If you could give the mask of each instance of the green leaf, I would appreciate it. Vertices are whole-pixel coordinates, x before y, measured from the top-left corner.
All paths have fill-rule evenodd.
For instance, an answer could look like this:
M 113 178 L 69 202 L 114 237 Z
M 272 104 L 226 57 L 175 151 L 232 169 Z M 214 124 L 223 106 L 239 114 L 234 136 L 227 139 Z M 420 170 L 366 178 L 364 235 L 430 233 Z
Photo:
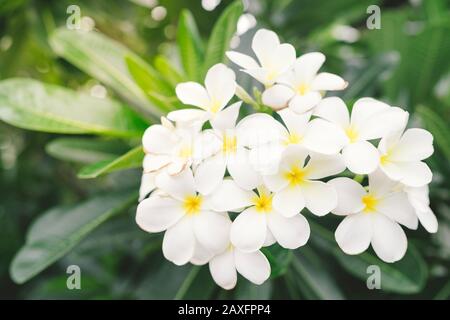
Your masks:
M 411 9 L 390 11 L 383 15 L 381 29 L 367 31 L 365 35 L 368 44 L 374 52 L 397 51 L 400 55 L 400 62 L 390 78 L 385 81 L 385 93 L 395 102 L 407 103 L 412 108 L 429 98 L 437 81 L 447 72 L 450 62 L 448 55 L 450 48 L 450 39 L 448 35 L 450 31 L 450 24 L 448 20 L 434 19 L 430 21 L 423 21 L 424 28 L 413 34 L 404 34 L 410 23 Z
M 29 79 L 16 78 L 0 81 L 0 119 L 12 125 L 25 129 L 54 133 L 81 134 L 87 133 L 123 137 L 141 136 L 148 125 L 133 112 L 122 105 L 110 99 L 100 99 L 57 86 L 43 83 Z
M 260 285 L 256 285 L 252 283 L 246 279 L 240 278 L 234 291 L 234 298 L 238 300 L 266 300 L 270 299 L 272 292 L 272 283 L 269 279 L 264 283 Z
M 176 297 L 177 299 L 200 300 L 210 299 L 215 291 L 218 287 L 213 280 L 208 267 L 206 264 L 206 266 L 198 267 L 196 266 L 192 267 L 191 271 L 195 276 L 192 278 L 187 277 L 178 291 Z M 196 268 L 200 268 L 197 272 Z
M 165 80 L 171 84 L 173 88 L 175 88 L 177 84 L 186 80 L 180 73 L 173 65 L 173 62 L 169 61 L 165 56 L 160 55 L 156 56 L 156 57 L 154 61 L 154 65 L 156 69 L 165 79 Z
M 362 97 L 373 95 L 376 88 L 377 84 L 382 83 L 382 75 L 391 71 L 396 66 L 398 58 L 397 55 L 391 53 L 381 54 L 370 59 L 363 65 L 357 68 L 349 77 L 345 77 L 349 84 L 349 85 L 340 95 L 344 100 L 355 99 Z
M 181 266 L 177 266 L 167 261 L 162 257 L 156 256 L 152 256 L 152 262 L 146 269 L 146 275 L 140 282 L 134 294 L 139 299 L 169 299 L 182 298 L 189 288 L 195 279 L 200 269 L 198 266 L 191 266 L 187 265 Z
M 332 300 L 343 299 L 344 296 L 326 264 L 310 247 L 304 247 L 299 250 L 293 260 L 292 264 L 297 276 L 294 281 L 298 282 L 298 288 L 306 298 L 311 299 Z
M 106 160 L 82 167 L 77 176 L 82 179 L 89 179 L 98 177 L 107 173 L 122 170 L 141 167 L 144 156 L 143 148 L 139 146 L 119 157 L 115 159 L 111 160 Z
M 133 80 L 125 63 L 125 56 L 131 56 L 137 60 L 143 60 L 119 43 L 95 31 L 87 32 L 79 32 L 75 30 L 69 30 L 65 28 L 60 28 L 53 33 L 50 39 L 50 44 L 55 52 L 85 72 L 113 89 L 120 95 L 131 103 L 136 110 L 149 118 L 161 116 L 161 110 L 148 101 L 144 93 Z
M 124 210 L 137 200 L 137 196 L 135 191 L 121 191 L 115 192 L 110 192 L 105 195 L 99 195 L 87 201 L 72 207 L 56 208 L 49 211 L 40 216 L 29 230 L 26 242 L 14 258 L 10 266 L 10 274 L 14 282 L 20 284 L 25 282 L 32 278 L 69 252 L 73 248 L 92 231 L 114 215 Z
M 109 140 L 89 138 L 57 138 L 46 145 L 46 151 L 52 156 L 61 160 L 87 164 L 107 160 L 111 160 L 115 158 L 120 154 L 126 151 L 126 145 L 117 140 Z
M 184 9 L 180 14 L 179 23 L 178 21 L 177 40 L 178 46 L 183 67 L 189 79 L 192 80 L 199 81 L 204 52 L 203 44 L 194 19 L 190 11 Z
M 450 139 L 449 141 L 450 134 L 450 130 L 446 121 L 439 115 L 429 108 L 424 106 L 419 106 L 416 110 L 419 115 L 424 122 L 426 127 L 433 135 L 436 143 L 448 160 L 450 160 Z
M 226 8 L 217 21 L 214 26 L 206 48 L 205 60 L 203 66 L 203 73 L 206 74 L 206 72 L 212 65 L 225 61 L 225 53 L 228 49 L 231 40 L 236 31 L 238 19 L 243 14 L 243 5 L 241 0 L 235 1 Z
M 279 244 L 274 244 L 273 246 L 267 247 L 262 248 L 262 251 L 268 260 L 271 266 L 271 278 L 274 278 L 283 275 L 287 270 L 292 259 L 292 250 L 285 249 L 278 245 Z
M 177 101 L 174 88 L 168 83 L 161 79 L 155 70 L 149 65 L 141 60 L 131 56 L 126 56 L 125 59 L 129 72 L 138 86 L 140 87 L 147 97 L 152 102 L 165 112 L 175 109 L 173 103 Z
M 339 264 L 351 274 L 363 281 L 367 281 L 368 276 L 367 269 L 370 265 L 375 265 L 379 267 L 381 272 L 381 290 L 403 294 L 413 294 L 421 291 L 425 285 L 428 277 L 428 272 L 426 264 L 422 257 L 412 243 L 409 243 L 407 252 L 401 260 L 395 263 L 385 263 L 369 251 L 367 251 L 359 255 L 346 255 L 337 245 L 331 232 L 319 225 L 310 221 L 313 236 L 313 240 L 317 245 L 331 253 L 337 260 Z

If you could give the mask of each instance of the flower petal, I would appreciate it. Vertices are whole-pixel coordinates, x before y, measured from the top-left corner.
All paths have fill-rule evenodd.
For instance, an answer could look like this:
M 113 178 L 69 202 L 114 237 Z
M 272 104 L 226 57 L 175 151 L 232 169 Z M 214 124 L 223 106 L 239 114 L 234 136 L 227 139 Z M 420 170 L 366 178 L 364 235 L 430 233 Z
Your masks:
M 243 252 L 238 249 L 234 250 L 235 261 L 235 265 L 238 272 L 244 277 L 253 283 L 260 285 L 266 281 L 269 278 L 271 270 L 270 265 L 267 259 L 261 251 L 257 251 L 249 253 Z
M 237 119 L 239 115 L 239 111 L 242 104 L 242 100 L 231 105 L 217 113 L 215 117 L 211 120 L 211 124 L 214 129 L 219 131 L 224 132 L 228 130 L 234 129 Z
M 236 127 L 236 132 L 239 143 L 244 146 L 251 147 L 259 146 L 271 142 L 279 142 L 286 134 L 286 128 L 279 122 L 269 115 L 264 113 L 257 113 L 245 117 L 240 121 Z
M 172 262 L 177 265 L 183 265 L 187 263 L 191 260 L 194 255 L 195 249 L 195 237 L 193 231 L 192 224 L 192 220 L 188 217 L 184 217 L 174 225 L 167 230 L 164 235 L 162 247 L 163 254 L 166 259 Z
M 298 114 L 294 112 L 288 108 L 283 109 L 277 112 L 279 114 L 287 128 L 290 134 L 296 134 L 301 137 L 304 133 L 307 128 L 308 123 L 311 117 L 311 113 L 307 112 L 303 114 Z
M 195 265 L 202 266 L 200 265 L 204 265 L 207 263 L 212 259 L 214 255 L 211 251 L 206 249 L 201 245 L 197 242 L 195 246 L 194 255 L 191 259 L 190 262 Z
M 149 193 L 155 189 L 155 173 L 145 173 L 142 175 L 141 182 L 139 192 L 139 202 L 143 200 Z
M 272 86 L 264 91 L 262 95 L 262 103 L 276 110 L 279 110 L 287 107 L 289 101 L 294 95 L 294 91 L 290 88 L 284 85 L 280 84 L 275 84 L 277 85 Z
M 342 99 L 338 97 L 329 97 L 320 101 L 320 102 L 314 110 L 314 115 L 318 116 L 335 124 L 342 128 L 347 128 L 350 123 L 349 113 L 348 109 L 346 105 Z
M 405 131 L 403 135 L 393 151 L 392 155 L 389 157 L 394 161 L 419 161 L 427 158 L 432 155 L 434 151 L 433 146 L 433 137 L 431 133 L 423 129 L 416 128 L 412 128 Z
M 196 190 L 204 195 L 209 194 L 212 192 L 221 184 L 225 174 L 226 168 L 226 158 L 220 153 L 203 161 L 203 162 L 199 164 L 195 171 L 194 175 L 195 179 Z
M 371 241 L 373 230 L 372 222 L 372 218 L 370 215 L 362 213 L 348 215 L 342 222 L 341 222 L 336 230 L 335 235 L 336 240 L 340 248 L 346 253 L 352 255 L 359 254 L 365 251 L 369 246 Z
M 327 155 L 316 154 L 312 154 L 308 163 L 305 169 L 307 173 L 306 179 L 321 179 L 329 176 L 336 175 L 340 173 L 345 170 L 345 165 L 342 156 L 339 154 L 329 156 Z
M 246 190 L 250 190 L 254 189 L 261 184 L 261 179 L 259 174 L 253 167 L 250 162 L 249 155 L 249 150 L 242 148 L 238 148 L 236 154 L 229 155 L 227 166 L 230 175 L 234 180 L 238 186 Z
M 419 161 L 412 162 L 407 162 L 401 163 L 402 179 L 399 181 L 408 186 L 415 187 L 420 187 L 430 183 L 432 180 L 432 173 L 430 169 L 426 163 Z
M 136 215 L 136 222 L 140 228 L 148 232 L 160 232 L 169 228 L 182 218 L 184 214 L 181 203 L 174 199 L 168 197 L 152 196 L 147 199 L 145 199 L 138 205 Z
M 179 100 L 184 104 L 196 106 L 202 109 L 206 110 L 206 109 L 210 102 L 210 99 L 206 90 L 203 86 L 198 83 L 194 82 L 185 82 L 177 85 L 176 88 L 176 94 Z M 170 117 L 169 118 L 171 121 Z
M 296 60 L 296 53 L 295 49 L 292 45 L 287 43 L 283 43 L 276 47 L 274 54 L 274 56 L 277 58 L 272 61 L 271 66 L 272 72 L 275 71 L 277 76 L 281 75 L 292 67 Z
M 265 247 L 273 245 L 275 242 L 276 244 L 276 240 L 275 238 L 270 230 L 271 229 L 267 229 L 266 237 L 265 241 L 263 245 Z
M 155 182 L 156 186 L 161 189 L 166 193 L 175 198 L 182 201 L 189 195 L 195 194 L 195 187 L 194 178 L 191 169 L 186 169 L 176 175 L 170 175 L 164 172 L 162 172 L 156 177 Z
M 264 214 L 259 214 L 254 207 L 250 207 L 239 214 L 233 222 L 231 227 L 230 238 L 233 245 L 243 251 L 248 252 L 252 252 L 260 249 L 263 245 L 265 241 L 267 228 L 266 217 Z
M 426 230 L 430 233 L 436 233 L 438 229 L 438 222 L 436 217 L 430 207 L 428 207 L 424 209 L 416 209 L 416 213 L 420 222 Z
M 355 127 L 359 134 L 358 138 L 362 140 L 371 140 L 381 138 L 391 134 L 401 129 L 405 121 L 407 121 L 408 116 L 407 112 L 399 108 L 395 107 L 390 107 L 389 109 L 375 113 L 355 124 Z
M 295 95 L 289 102 L 289 108 L 290 108 L 295 112 L 301 114 L 306 112 L 312 109 L 321 101 L 322 97 L 320 93 L 316 91 L 311 91 L 303 95 Z
M 296 79 L 298 83 L 305 82 L 309 83 L 313 80 L 316 75 L 318 71 L 325 61 L 325 55 L 319 52 L 311 52 L 300 56 L 296 61 L 294 66 Z
M 306 244 L 309 238 L 310 234 L 310 228 L 308 222 L 304 216 L 300 214 L 294 216 L 290 218 L 286 218 L 274 210 L 273 212 L 267 215 L 267 223 L 270 230 L 277 241 L 282 247 L 289 249 L 295 249 Z
M 417 229 L 418 225 L 418 219 L 413 207 L 409 203 L 407 196 L 405 192 L 396 192 L 379 200 L 377 207 L 377 211 L 380 212 L 395 221 L 411 229 Z
M 243 72 L 248 74 L 258 81 L 265 85 L 265 86 L 269 86 L 273 85 L 276 79 L 277 78 L 272 77 L 270 73 L 267 69 L 263 68 L 256 68 L 252 69 L 248 69 L 242 70 Z
M 203 110 L 193 109 L 182 109 L 174 111 L 168 113 L 167 118 L 170 120 L 183 125 L 195 125 L 199 127 L 206 121 L 207 121 L 209 116 L 207 112 Z
M 221 212 L 224 211 L 239 211 L 246 207 L 252 205 L 252 198 L 257 195 L 252 191 L 248 191 L 241 188 L 236 184 L 236 182 L 230 179 L 225 179 L 222 183 L 214 192 L 211 196 L 211 206 L 213 210 Z
M 405 187 L 404 189 L 407 194 L 410 203 L 413 207 L 418 218 L 420 222 L 428 232 L 433 233 L 437 232 L 438 227 L 438 223 L 437 219 L 435 215 L 429 206 L 429 189 L 427 185 L 426 186 L 414 188 L 415 187 Z
M 273 198 L 273 205 L 274 209 L 282 215 L 286 217 L 290 217 L 294 216 L 299 213 L 305 206 L 305 201 L 302 194 L 301 189 L 297 187 L 287 187 L 276 193 Z
M 256 61 L 251 57 L 247 55 L 234 51 L 228 51 L 227 50 L 226 55 L 232 62 L 245 69 L 253 69 L 258 68 L 260 67 Z
M 358 183 L 352 179 L 343 177 L 339 177 L 328 181 L 328 184 L 334 187 L 334 188 L 337 193 L 338 200 L 337 207 L 332 210 L 332 213 L 339 215 L 347 215 L 356 213 L 361 211 L 365 207 L 362 201 L 362 197 L 367 194 L 363 187 Z
M 259 29 L 255 34 L 252 41 L 252 49 L 255 53 L 262 67 L 266 67 L 267 64 L 269 64 L 277 58 L 275 54 L 275 50 L 280 44 L 279 39 L 275 32 L 265 29 Z
M 195 236 L 197 240 L 204 248 L 213 252 L 214 253 L 219 253 L 226 249 L 229 243 L 229 238 L 231 222 L 228 215 L 224 215 L 211 211 L 203 211 L 193 217 L 193 224 Z
M 343 148 L 342 155 L 346 165 L 349 170 L 356 174 L 369 174 L 375 171 L 379 164 L 380 158 L 379 151 L 370 143 L 366 141 L 357 141 L 359 142 L 352 143 Z
M 342 90 L 346 88 L 348 84 L 343 78 L 334 74 L 325 72 L 324 72 L 317 74 L 311 84 L 311 89 L 314 90 L 319 91 L 338 90 Z
M 388 178 L 386 174 L 382 170 L 378 169 L 371 173 L 368 178 L 369 182 L 369 192 L 377 198 L 381 198 L 388 194 L 390 194 L 399 183 Z
M 407 248 L 407 238 L 401 226 L 382 214 L 377 214 L 374 216 L 373 235 L 371 243 L 376 254 L 384 261 L 390 263 L 398 261 L 405 255 Z
M 321 181 L 309 181 L 302 185 L 302 190 L 305 200 L 306 208 L 314 214 L 318 216 L 322 216 L 330 212 L 337 207 L 337 193 L 333 186 Z
M 321 119 L 313 119 L 309 124 L 309 126 L 305 133 L 303 144 L 306 148 L 312 151 L 323 154 L 328 155 L 332 155 L 336 154 L 346 145 L 348 140 L 343 130 L 338 126 L 328 121 Z
M 351 116 L 351 124 L 362 128 L 364 126 L 364 122 L 376 113 L 389 110 L 392 107 L 385 103 L 372 98 L 364 97 L 366 98 L 361 98 L 356 101 L 353 106 Z
M 143 147 L 146 153 L 161 154 L 170 154 L 174 146 L 178 141 L 176 136 L 173 131 L 161 125 L 153 125 L 145 130 L 142 140 Z
M 222 110 L 235 94 L 236 88 L 235 75 L 234 71 L 222 63 L 218 63 L 210 68 L 207 73 L 205 79 L 205 86 L 211 102 L 213 104 L 217 103 L 217 106 L 212 106 L 218 110 L 208 110 L 214 112 Z
M 147 154 L 144 156 L 143 165 L 143 170 L 144 172 L 149 174 L 159 170 L 168 165 L 172 162 L 173 157 L 168 155 L 151 154 Z
M 237 282 L 237 274 L 235 266 L 234 250 L 225 250 L 222 254 L 218 255 L 211 259 L 209 266 L 210 272 L 214 280 L 218 285 L 227 290 L 234 288 Z

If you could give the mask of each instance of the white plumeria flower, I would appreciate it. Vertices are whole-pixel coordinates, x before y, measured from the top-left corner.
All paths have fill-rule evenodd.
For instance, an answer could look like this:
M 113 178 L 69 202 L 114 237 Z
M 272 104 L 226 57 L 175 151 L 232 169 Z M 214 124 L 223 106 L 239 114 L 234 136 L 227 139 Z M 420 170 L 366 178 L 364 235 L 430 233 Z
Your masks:
M 247 73 L 267 87 L 273 85 L 278 78 L 291 68 L 296 59 L 296 54 L 295 49 L 292 45 L 285 43 L 281 44 L 279 39 L 275 32 L 264 29 L 260 29 L 255 34 L 252 41 L 252 48 L 259 62 L 256 61 L 251 57 L 247 55 L 232 51 L 226 53 L 227 57 L 233 62 L 243 68 L 242 71 Z
M 278 81 L 279 83 L 265 90 L 262 96 L 262 100 L 264 104 L 269 106 L 276 110 L 282 109 L 288 106 L 292 110 L 297 113 L 304 113 L 314 108 L 322 99 L 323 91 L 334 90 L 344 90 L 347 86 L 347 82 L 340 77 L 334 74 L 324 72 L 316 74 L 326 59 L 322 53 L 317 52 L 313 52 L 302 55 L 298 58 L 294 65 L 294 69 L 281 77 Z
M 144 172 L 148 173 L 160 171 L 161 169 L 165 168 L 169 174 L 176 174 L 192 164 L 196 158 L 200 161 L 201 157 L 200 152 L 205 152 L 199 147 L 194 147 L 200 143 L 198 139 L 199 135 L 199 126 L 174 126 L 171 122 L 162 117 L 160 124 L 150 126 L 144 133 L 142 140 L 143 148 L 146 155 L 143 162 Z
M 438 222 L 436 217 L 430 207 L 429 192 L 428 185 L 420 187 L 409 187 L 405 186 L 404 189 L 408 197 L 410 203 L 413 207 L 420 222 L 428 232 L 432 233 L 436 233 L 438 229 Z
M 290 249 L 295 249 L 306 244 L 310 234 L 310 227 L 305 217 L 300 214 L 288 217 L 285 212 L 280 212 L 275 209 L 272 204 L 273 194 L 263 186 L 258 187 L 258 193 L 242 189 L 232 180 L 226 179 L 213 194 L 211 200 L 212 206 L 215 210 L 224 211 L 242 211 L 232 223 L 230 238 L 233 245 L 242 251 L 247 252 L 253 252 L 259 250 L 262 246 L 274 244 L 274 240 L 279 243 L 282 247 Z
M 273 175 L 263 176 L 264 183 L 274 194 L 272 203 L 274 209 L 287 217 L 291 217 L 297 214 L 305 207 L 315 215 L 322 216 L 328 213 L 337 206 L 337 194 L 333 187 L 322 181 L 315 181 L 318 179 L 337 174 L 345 170 L 345 166 L 340 155 L 329 156 L 317 155 L 311 155 L 307 164 L 304 164 L 309 152 L 298 146 L 289 146 L 283 153 L 282 159 L 279 166 L 278 173 Z
M 378 170 L 369 176 L 368 192 L 357 182 L 349 178 L 337 178 L 327 182 L 335 187 L 338 195 L 338 205 L 332 212 L 338 215 L 346 215 L 345 219 L 340 223 L 335 233 L 336 242 L 344 252 L 351 255 L 359 254 L 365 251 L 371 244 L 375 252 L 383 261 L 391 263 L 400 260 L 407 251 L 407 238 L 399 223 L 411 229 L 416 229 L 418 225 L 418 220 L 413 208 L 410 204 L 405 193 L 401 191 L 392 191 L 393 182 Z
M 172 177 L 164 172 L 157 175 L 155 183 L 159 190 L 155 190 L 153 194 L 138 205 L 136 217 L 137 224 L 144 230 L 148 232 L 160 232 L 165 231 L 162 248 L 165 258 L 177 265 L 183 265 L 190 261 L 199 264 L 206 263 L 212 253 L 219 253 L 226 249 L 229 242 L 229 233 L 231 222 L 226 213 L 214 211 L 211 207 L 208 198 L 197 193 L 192 172 L 189 168 Z
M 235 73 L 224 64 L 220 63 L 211 67 L 208 71 L 205 78 L 205 86 L 195 82 L 187 82 L 178 84 L 176 88 L 176 93 L 178 98 L 182 103 L 198 107 L 199 109 L 185 109 L 169 112 L 168 119 L 181 123 L 198 123 L 203 124 L 205 121 L 214 119 L 217 114 L 225 107 L 235 94 L 236 90 Z
M 433 143 L 433 137 L 431 133 L 423 129 L 415 128 L 408 129 L 401 135 L 401 131 L 381 139 L 378 148 L 381 154 L 380 161 L 380 167 L 390 179 L 400 182 L 408 186 L 415 187 L 420 187 L 429 184 L 432 179 L 432 173 L 427 164 L 421 161 L 431 156 L 434 152 Z
M 379 164 L 380 158 L 378 150 L 368 141 L 385 137 L 386 136 L 402 127 L 408 117 L 408 113 L 397 107 L 392 107 L 384 103 L 371 98 L 362 98 L 356 101 L 353 107 L 350 118 L 348 109 L 342 99 L 335 97 L 332 97 L 322 100 L 315 110 L 314 115 L 329 121 L 339 128 L 339 137 L 335 137 L 334 140 L 339 148 L 343 148 L 342 153 L 347 168 L 354 173 L 359 174 L 368 174 L 376 170 Z
M 198 189 L 201 193 L 206 194 L 210 193 L 222 183 L 226 170 L 239 186 L 250 191 L 260 184 L 260 175 L 254 170 L 249 161 L 249 152 L 242 144 L 236 131 L 235 126 L 239 113 L 241 101 L 228 107 L 218 114 L 212 122 L 213 129 L 204 131 L 204 135 L 210 135 L 209 143 L 213 156 L 208 158 L 199 164 L 195 170 L 195 178 Z
M 310 122 L 311 113 L 299 114 L 295 113 L 289 109 L 285 109 L 278 112 L 283 121 L 285 126 L 267 114 L 259 113 L 248 116 L 241 120 L 236 128 L 242 144 L 250 148 L 249 161 L 257 171 L 265 175 L 277 173 L 279 161 L 284 150 L 291 145 L 297 145 L 302 146 L 313 152 L 328 155 L 333 155 L 339 153 L 346 138 L 341 134 L 341 130 L 328 121 L 321 119 L 314 119 Z
M 209 269 L 214 280 L 218 285 L 227 290 L 233 289 L 237 282 L 237 272 L 250 281 L 255 284 L 260 285 L 266 281 L 269 277 L 271 272 L 270 265 L 267 259 L 261 251 L 247 252 L 242 251 L 230 244 L 227 250 L 211 259 L 209 263 Z

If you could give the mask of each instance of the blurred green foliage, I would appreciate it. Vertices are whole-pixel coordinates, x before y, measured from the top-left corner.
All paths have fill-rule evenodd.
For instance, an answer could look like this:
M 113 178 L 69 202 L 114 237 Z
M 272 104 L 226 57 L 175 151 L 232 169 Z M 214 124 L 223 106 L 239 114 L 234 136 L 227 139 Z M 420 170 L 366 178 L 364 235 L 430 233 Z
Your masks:
M 5 121 L 0 124 L 0 298 L 26 299 L 184 299 L 270 299 L 290 298 L 297 299 L 402 299 L 409 298 L 448 299 L 450 295 L 450 168 L 450 58 L 450 2 L 446 0 L 411 1 L 351 0 L 320 1 L 314 0 L 269 0 L 223 1 L 212 11 L 205 10 L 199 1 L 132 1 L 0 0 L 0 118 Z M 174 94 L 175 83 L 187 80 L 201 80 L 210 65 L 222 61 L 230 39 L 243 53 L 249 53 L 252 34 L 260 27 L 272 28 L 286 41 L 293 43 L 299 54 L 315 50 L 327 54 L 325 69 L 342 75 L 351 84 L 341 95 L 347 102 L 368 95 L 407 109 L 413 122 L 430 130 L 435 138 L 435 154 L 428 161 L 435 175 L 430 188 L 431 205 L 440 222 L 438 234 L 429 235 L 422 229 L 408 233 L 409 249 L 403 261 L 385 265 L 369 251 L 358 256 L 347 256 L 340 251 L 332 236 L 338 220 L 330 215 L 317 221 L 310 215 L 313 236 L 307 246 L 292 253 L 274 245 L 264 250 L 272 266 L 272 279 L 259 288 L 242 279 L 234 290 L 227 292 L 214 285 L 207 267 L 177 267 L 162 258 L 161 235 L 149 235 L 135 226 L 134 215 L 140 176 L 139 164 L 142 158 L 139 137 L 147 125 L 168 111 L 181 107 Z M 67 8 L 75 3 L 81 8 L 83 28 L 94 27 L 95 31 L 81 34 L 66 29 Z M 366 286 L 366 266 L 378 264 L 382 270 L 382 290 L 368 290 Z M 74 263 L 82 269 L 82 290 L 68 290 L 66 268 Z M 366 25 L 368 6 L 376 4 L 381 7 L 381 29 L 369 30 Z M 243 11 L 255 17 L 258 24 L 236 38 L 236 24 Z M 246 75 L 238 73 L 239 83 L 250 92 L 255 83 Z M 155 7 L 162 8 L 166 15 L 155 15 Z M 10 125 L 37 131 L 32 133 Z M 67 109 L 61 112 L 61 101 Z

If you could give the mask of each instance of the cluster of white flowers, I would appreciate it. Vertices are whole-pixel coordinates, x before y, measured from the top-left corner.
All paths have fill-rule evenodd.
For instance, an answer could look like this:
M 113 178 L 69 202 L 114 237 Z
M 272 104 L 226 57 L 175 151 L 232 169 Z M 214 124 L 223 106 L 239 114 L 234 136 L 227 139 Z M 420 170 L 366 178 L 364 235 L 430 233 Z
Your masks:
M 237 92 L 235 73 L 223 64 L 214 65 L 207 73 L 204 86 L 194 82 L 180 83 L 175 90 L 182 103 L 197 107 L 172 112 L 158 124 L 149 127 L 142 138 L 145 155 L 140 201 L 136 217 L 137 224 L 147 232 L 165 232 L 162 248 L 164 256 L 177 265 L 191 263 L 201 265 L 208 263 L 213 280 L 224 289 L 231 289 L 236 285 L 237 272 L 255 284 L 262 284 L 270 276 L 270 264 L 260 249 L 278 243 L 282 248 L 295 249 L 307 244 L 311 228 L 301 211 L 305 208 L 314 215 L 323 216 L 329 213 L 345 216 L 335 232 L 336 243 L 348 254 L 360 254 L 371 245 L 378 256 L 386 262 L 395 262 L 403 257 L 407 248 L 407 239 L 400 225 L 416 230 L 419 220 L 428 232 L 437 232 L 437 221 L 429 206 L 428 189 L 433 174 L 423 161 L 433 153 L 433 135 L 422 129 L 406 129 L 408 115 L 406 111 L 371 98 L 363 98 L 356 101 L 350 114 L 344 102 L 338 97 L 323 98 L 324 90 L 342 90 L 348 84 L 337 75 L 317 72 L 326 59 L 322 53 L 308 53 L 297 58 L 293 45 L 281 44 L 275 32 L 262 29 L 254 35 L 252 48 L 258 60 L 236 52 L 227 52 L 228 58 L 265 86 L 261 101 L 280 117 L 262 113 L 254 113 L 238 121 L 241 101 L 228 105 Z M 346 171 L 358 175 L 368 175 L 369 186 L 365 187 L 349 177 L 336 177 L 326 182 L 320 180 Z

